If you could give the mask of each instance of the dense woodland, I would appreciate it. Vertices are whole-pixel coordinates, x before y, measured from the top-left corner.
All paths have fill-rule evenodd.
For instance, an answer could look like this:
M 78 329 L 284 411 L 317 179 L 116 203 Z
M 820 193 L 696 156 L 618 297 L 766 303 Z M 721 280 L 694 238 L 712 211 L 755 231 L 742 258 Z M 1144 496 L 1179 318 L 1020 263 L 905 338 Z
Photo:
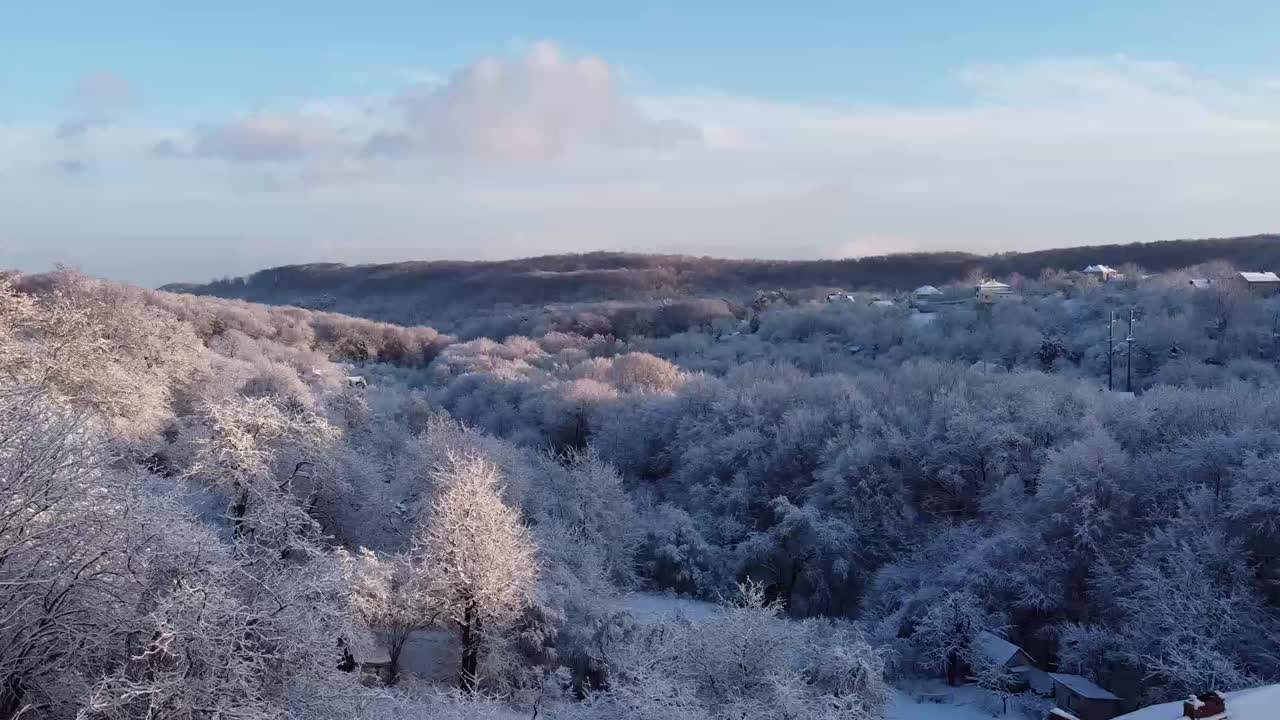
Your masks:
M 871 293 L 826 303 L 827 281 L 752 303 L 754 282 L 726 292 L 563 299 L 539 310 L 482 296 L 470 317 L 455 298 L 439 331 L 310 310 L 118 286 L 69 272 L 8 276 L 0 292 L 0 672 L 0 718 L 767 718 L 880 719 L 895 681 L 973 666 L 979 683 L 1001 693 L 997 668 L 981 668 L 974 641 L 984 629 L 1018 642 L 1049 667 L 1090 677 L 1136 705 L 1280 679 L 1280 297 L 1258 297 L 1233 284 L 1230 266 L 1214 263 L 1107 283 L 1053 270 L 1012 278 L 1015 295 L 986 308 L 964 303 L 936 313 L 870 305 Z M 714 619 L 640 621 L 621 600 L 634 590 L 670 591 L 724 604 Z M 409 638 L 429 630 L 450 638 L 436 677 L 423 677 L 401 661 Z M 1108 352 L 1109 321 L 1134 310 L 1133 341 Z M 1106 392 L 1108 365 L 1135 393 Z M 387 670 L 373 675 L 362 661 L 385 654 Z M 1214 288 L 1194 289 L 1189 278 L 1214 278 Z

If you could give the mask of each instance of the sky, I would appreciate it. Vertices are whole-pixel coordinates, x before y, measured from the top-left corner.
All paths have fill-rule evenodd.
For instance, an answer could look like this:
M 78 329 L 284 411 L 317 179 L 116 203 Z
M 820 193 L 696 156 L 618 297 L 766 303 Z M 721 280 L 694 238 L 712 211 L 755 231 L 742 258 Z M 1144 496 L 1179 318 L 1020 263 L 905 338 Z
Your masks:
M 37 272 L 63 262 L 90 273 L 148 285 L 209 279 L 287 263 L 503 258 L 598 249 L 773 258 L 833 258 L 928 250 L 1007 251 L 1071 245 L 1249 234 L 1280 230 L 1280 42 L 1280 3 L 1264 0 L 1216 2 L 1087 0 L 1072 2 L 721 2 L 326 2 L 46 2 L 11 6 L 0 23 L 0 265 Z

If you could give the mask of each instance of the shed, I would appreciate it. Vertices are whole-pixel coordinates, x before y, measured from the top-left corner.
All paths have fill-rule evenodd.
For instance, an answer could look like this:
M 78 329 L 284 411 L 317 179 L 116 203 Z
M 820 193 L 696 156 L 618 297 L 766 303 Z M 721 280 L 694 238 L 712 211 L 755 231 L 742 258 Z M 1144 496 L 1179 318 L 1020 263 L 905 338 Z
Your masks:
M 982 631 L 976 639 L 974 648 L 977 655 L 988 663 L 1000 667 L 1008 668 L 1017 679 L 1017 684 L 1030 689 L 1041 695 L 1049 695 L 1053 689 L 1053 683 L 1050 675 L 1037 667 L 1034 658 L 1022 648 L 988 631 Z
M 1095 277 L 1104 282 L 1113 279 L 1119 279 L 1124 276 L 1113 268 L 1100 264 L 1088 265 L 1083 271 L 1084 274 Z
M 978 634 L 974 647 L 977 654 L 991 664 L 1002 667 L 1034 666 L 1034 660 L 1020 647 L 988 631 L 984 630 Z
M 1108 720 L 1120 714 L 1120 698 L 1082 676 L 1073 674 L 1050 673 L 1054 686 L 1054 701 L 1057 706 L 1075 715 L 1081 720 Z

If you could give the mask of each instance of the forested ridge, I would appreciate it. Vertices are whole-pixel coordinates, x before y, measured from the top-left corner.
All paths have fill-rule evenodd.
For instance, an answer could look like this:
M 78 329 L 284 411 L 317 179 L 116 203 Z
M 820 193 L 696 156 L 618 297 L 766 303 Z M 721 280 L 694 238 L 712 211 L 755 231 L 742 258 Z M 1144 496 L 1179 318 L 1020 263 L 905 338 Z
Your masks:
M 859 292 L 826 301 L 834 282 L 756 284 L 757 275 L 640 291 L 615 297 L 597 285 L 536 311 L 486 295 L 453 297 L 439 329 L 222 298 L 125 287 L 70 272 L 6 276 L 0 296 L 0 585 L 0 718 L 184 718 L 881 718 L 896 681 L 952 675 L 962 661 L 991 694 L 1007 693 L 997 668 L 983 667 L 977 637 L 987 631 L 1022 645 L 1048 669 L 1085 675 L 1136 705 L 1280 680 L 1280 299 L 1249 292 L 1223 262 L 1182 269 L 1152 263 L 1110 283 L 1055 269 L 1008 277 L 1013 293 L 990 306 L 968 301 L 920 314 L 902 293 Z M 713 619 L 645 621 L 626 609 L 625 593 L 671 591 L 726 605 Z M 431 668 L 411 667 L 405 650 L 426 632 L 442 640 Z M 950 298 L 973 290 L 935 280 Z M 229 291 L 252 296 L 255 280 Z
M 799 291 L 822 288 L 882 292 L 906 291 L 922 285 L 942 285 L 981 276 L 1038 278 L 1044 271 L 1077 270 L 1098 263 L 1119 267 L 1131 263 L 1150 272 L 1170 271 L 1213 261 L 1229 262 L 1241 268 L 1272 268 L 1280 266 L 1280 235 L 1258 235 L 1245 237 L 1086 246 L 986 255 L 958 252 L 908 253 L 835 260 L 785 261 L 601 252 L 485 262 L 431 261 L 360 265 L 318 263 L 270 268 L 240 278 L 225 278 L 206 284 L 177 283 L 165 289 L 341 312 L 402 324 L 429 324 L 443 331 L 478 336 L 493 332 L 494 327 L 477 323 L 477 315 L 495 320 L 543 314 L 547 306 L 604 304 L 645 303 L 664 298 L 706 298 L 748 303 L 755 291 L 781 289 Z

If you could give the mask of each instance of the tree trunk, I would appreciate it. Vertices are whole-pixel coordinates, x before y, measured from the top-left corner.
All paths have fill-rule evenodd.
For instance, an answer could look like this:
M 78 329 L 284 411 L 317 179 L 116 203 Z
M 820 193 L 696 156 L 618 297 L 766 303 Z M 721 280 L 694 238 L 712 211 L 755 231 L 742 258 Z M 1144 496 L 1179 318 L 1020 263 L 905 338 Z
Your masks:
M 478 665 L 480 640 L 481 622 L 474 608 L 469 605 L 464 612 L 464 621 L 461 628 L 462 646 L 461 671 L 459 681 L 460 689 L 468 693 L 474 693 L 478 685 Z
M 0 687 L 0 718 L 7 720 L 14 718 L 21 709 L 25 693 L 21 676 L 16 673 L 5 677 Z
M 240 537 L 243 531 L 243 518 L 246 513 L 249 500 L 249 495 L 248 488 L 242 487 L 238 496 L 235 502 L 232 506 L 231 511 L 233 522 L 233 532 L 235 537 Z
M 392 642 L 389 648 L 389 667 L 386 685 L 395 685 L 398 681 L 400 677 L 401 671 L 400 659 L 405 640 L 397 640 Z

